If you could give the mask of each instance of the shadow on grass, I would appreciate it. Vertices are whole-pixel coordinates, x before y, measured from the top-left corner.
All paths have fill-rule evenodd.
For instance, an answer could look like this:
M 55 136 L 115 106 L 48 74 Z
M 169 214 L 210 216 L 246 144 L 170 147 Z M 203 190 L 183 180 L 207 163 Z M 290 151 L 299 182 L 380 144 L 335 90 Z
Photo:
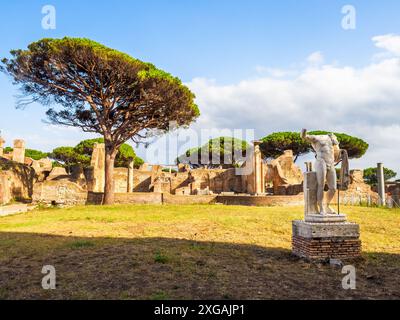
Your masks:
M 357 290 L 342 290 L 342 269 L 325 264 L 308 263 L 293 256 L 289 250 L 278 248 L 267 248 L 251 245 L 194 241 L 181 239 L 159 238 L 92 238 L 57 236 L 42 234 L 2 232 L 0 236 L 0 299 L 348 299 L 383 298 L 396 299 L 400 298 L 400 267 L 399 255 L 376 253 L 365 254 L 361 259 L 351 262 L 357 268 Z M 41 285 L 42 276 L 41 271 L 44 265 L 54 265 L 57 273 L 57 290 L 42 290 Z

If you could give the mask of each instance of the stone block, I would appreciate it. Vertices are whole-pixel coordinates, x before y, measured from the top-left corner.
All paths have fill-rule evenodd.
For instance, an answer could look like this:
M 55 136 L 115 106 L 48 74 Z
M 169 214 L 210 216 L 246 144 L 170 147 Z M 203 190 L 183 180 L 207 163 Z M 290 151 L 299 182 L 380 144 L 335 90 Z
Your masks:
M 317 179 L 316 172 L 305 172 L 304 175 L 304 181 L 303 185 L 304 191 L 304 198 L 305 204 L 304 208 L 305 212 L 304 211 L 305 216 L 309 215 L 310 214 L 318 214 L 319 212 L 317 204 Z
M 340 238 L 347 237 L 354 238 L 358 238 L 360 234 L 359 228 L 359 224 L 349 222 L 335 223 L 317 223 L 307 222 L 299 220 L 295 220 L 292 225 L 293 227 L 293 235 L 298 236 L 305 238 L 330 238 L 335 237 Z
M 18 140 L 14 140 L 13 152 L 12 156 L 12 160 L 19 163 L 24 164 L 25 160 L 25 142 L 26 141 L 17 139 Z
M 309 214 L 305 216 L 305 220 L 306 222 L 323 223 L 342 222 L 345 222 L 346 220 L 346 215 L 344 214 Z

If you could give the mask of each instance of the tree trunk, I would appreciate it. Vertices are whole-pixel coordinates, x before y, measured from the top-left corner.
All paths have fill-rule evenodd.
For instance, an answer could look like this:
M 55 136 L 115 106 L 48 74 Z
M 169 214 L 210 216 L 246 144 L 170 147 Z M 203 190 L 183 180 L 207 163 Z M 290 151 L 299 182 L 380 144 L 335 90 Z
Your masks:
M 114 204 L 114 168 L 115 158 L 116 156 L 114 152 L 110 152 L 107 147 L 106 149 L 105 162 L 105 180 L 104 195 L 103 204 L 106 205 L 110 205 Z

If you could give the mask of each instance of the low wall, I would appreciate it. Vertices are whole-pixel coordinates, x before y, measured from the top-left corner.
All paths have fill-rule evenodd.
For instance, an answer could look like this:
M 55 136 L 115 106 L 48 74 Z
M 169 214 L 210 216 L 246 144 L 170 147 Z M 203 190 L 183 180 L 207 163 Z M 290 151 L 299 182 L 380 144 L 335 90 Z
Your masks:
M 298 195 L 290 196 L 275 196 L 271 195 L 267 196 L 250 196 L 252 195 L 244 196 L 238 196 L 234 195 L 230 196 L 217 196 L 217 202 L 227 205 L 233 205 L 256 206 L 278 206 L 282 205 L 289 206 L 296 206 L 304 204 L 303 193 Z
M 228 205 L 260 206 L 289 205 L 303 205 L 303 195 L 289 196 L 242 196 L 198 195 L 174 195 L 165 193 L 143 192 L 134 192 L 132 193 L 115 193 L 115 204 L 176 204 L 180 205 L 201 204 L 207 204 L 220 203 Z M 88 192 L 87 204 L 102 204 L 103 193 Z
M 163 203 L 168 204 L 183 204 L 181 205 L 190 204 L 208 204 L 215 203 L 217 198 L 217 195 L 179 195 L 163 194 Z
M 115 193 L 114 198 L 115 196 L 115 204 L 162 204 L 162 193 L 138 192 L 134 192 L 132 193 Z M 103 199 L 103 193 L 88 192 L 87 203 L 90 204 L 101 204 Z
M 69 179 L 62 179 L 58 180 L 52 180 L 36 183 L 33 190 L 32 201 L 35 203 L 51 204 L 64 205 L 81 205 L 87 203 L 87 191 L 76 183 L 68 180 Z

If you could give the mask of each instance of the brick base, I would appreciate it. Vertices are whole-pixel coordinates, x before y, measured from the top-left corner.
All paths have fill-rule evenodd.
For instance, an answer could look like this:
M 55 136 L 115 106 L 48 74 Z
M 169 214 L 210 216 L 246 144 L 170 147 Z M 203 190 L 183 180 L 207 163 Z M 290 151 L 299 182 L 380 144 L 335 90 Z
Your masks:
M 330 258 L 352 258 L 360 256 L 361 252 L 361 241 L 356 238 L 349 239 L 337 238 L 321 238 L 309 239 L 298 236 L 292 236 L 292 251 L 295 255 L 309 259 L 320 259 L 322 260 Z
M 359 227 L 357 224 L 345 222 L 343 223 L 311 223 L 303 221 L 293 221 L 292 246 L 292 253 L 300 257 L 312 260 L 325 260 L 331 258 L 337 258 L 341 259 L 358 257 L 361 253 L 361 242 L 359 238 Z

